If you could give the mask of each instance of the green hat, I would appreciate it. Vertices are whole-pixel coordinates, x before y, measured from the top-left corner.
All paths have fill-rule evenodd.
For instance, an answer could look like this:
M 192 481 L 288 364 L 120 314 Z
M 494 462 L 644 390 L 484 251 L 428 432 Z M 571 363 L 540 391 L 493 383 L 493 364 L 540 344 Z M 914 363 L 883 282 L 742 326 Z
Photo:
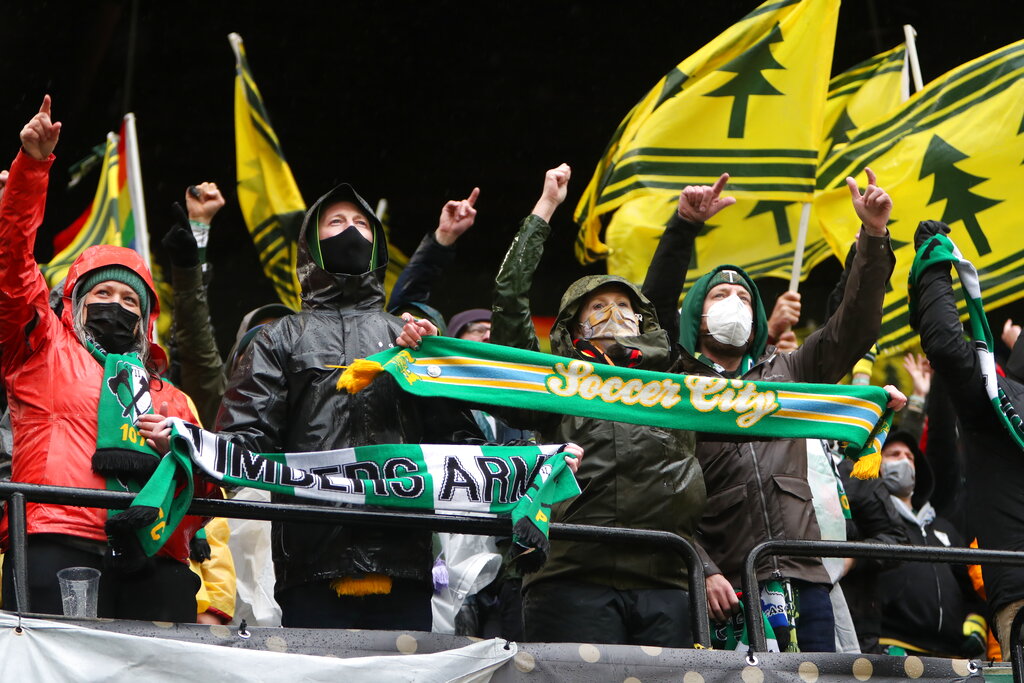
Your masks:
M 119 282 L 128 286 L 138 295 L 143 319 L 147 318 L 150 310 L 149 291 L 144 279 L 131 269 L 121 265 L 114 265 L 94 269 L 88 272 L 82 277 L 76 287 L 75 296 L 76 302 L 98 284 L 110 280 Z
M 720 284 L 733 284 L 742 286 L 749 294 L 753 295 L 749 285 L 745 278 L 737 271 L 727 269 L 717 271 L 713 274 L 708 283 L 706 291 L 710 291 L 714 287 Z

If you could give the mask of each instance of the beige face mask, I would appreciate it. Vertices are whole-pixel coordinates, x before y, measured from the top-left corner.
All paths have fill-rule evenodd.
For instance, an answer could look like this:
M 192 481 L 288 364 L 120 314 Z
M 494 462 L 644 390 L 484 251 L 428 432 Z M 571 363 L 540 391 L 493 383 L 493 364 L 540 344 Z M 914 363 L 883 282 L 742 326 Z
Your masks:
M 599 339 L 612 339 L 616 337 L 630 337 L 639 335 L 639 322 L 643 319 L 640 314 L 624 311 L 618 306 L 608 306 L 603 309 L 594 313 L 580 324 L 582 338 L 586 340 Z

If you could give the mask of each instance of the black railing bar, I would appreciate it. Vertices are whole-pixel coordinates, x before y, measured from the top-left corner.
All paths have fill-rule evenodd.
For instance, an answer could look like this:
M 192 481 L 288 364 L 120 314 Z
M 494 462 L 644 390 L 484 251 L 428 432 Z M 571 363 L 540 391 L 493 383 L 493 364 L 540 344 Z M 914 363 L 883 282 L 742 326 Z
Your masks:
M 376 511 L 325 506 L 195 498 L 188 512 L 195 515 L 275 521 L 391 526 L 457 533 L 498 536 L 510 536 L 509 520 L 461 515 Z M 695 643 L 710 648 L 710 632 L 707 620 L 707 601 L 703 565 L 693 545 L 686 540 L 671 532 L 585 525 L 551 524 L 550 535 L 551 539 L 635 544 L 675 551 L 684 557 L 689 570 L 692 633 Z M 9 498 L 19 494 L 32 503 L 125 509 L 133 502 L 135 495 L 131 493 L 82 488 L 62 487 L 0 481 L 0 498 Z
M 754 547 L 746 557 L 742 579 L 744 595 L 760 596 L 755 568 L 762 555 L 779 555 L 786 556 L 874 558 L 918 560 L 962 564 L 977 564 L 981 563 L 1024 566 L 1024 552 L 961 548 L 940 548 L 925 546 L 905 546 L 843 541 L 774 540 L 761 543 Z M 760 613 L 760 600 L 747 599 L 744 607 L 751 651 L 767 651 L 767 642 Z
M 8 506 L 10 543 L 17 548 L 24 548 L 26 543 L 26 501 L 24 493 L 16 492 L 9 497 Z M 19 614 L 30 611 L 27 583 L 27 559 L 24 552 L 18 552 L 13 559 L 13 579 L 15 603 Z

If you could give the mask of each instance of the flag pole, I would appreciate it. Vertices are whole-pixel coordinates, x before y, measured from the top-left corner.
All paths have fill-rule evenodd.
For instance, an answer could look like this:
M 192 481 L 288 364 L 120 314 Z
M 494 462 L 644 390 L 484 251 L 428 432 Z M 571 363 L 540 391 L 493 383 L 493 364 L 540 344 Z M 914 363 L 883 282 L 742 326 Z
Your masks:
M 126 143 L 125 145 L 127 177 L 127 181 L 134 219 L 135 236 L 137 248 L 147 267 L 151 269 L 151 262 L 148 229 L 146 216 L 137 138 L 134 114 L 130 112 L 124 115 Z
M 916 40 L 917 32 L 909 23 L 903 26 L 907 48 L 907 53 L 915 88 L 915 93 L 923 89 L 923 84 L 916 46 Z
M 805 202 L 802 206 L 801 215 L 794 255 L 790 283 L 788 291 L 795 292 L 799 290 L 799 286 L 806 240 L 809 223 L 811 206 L 811 202 Z

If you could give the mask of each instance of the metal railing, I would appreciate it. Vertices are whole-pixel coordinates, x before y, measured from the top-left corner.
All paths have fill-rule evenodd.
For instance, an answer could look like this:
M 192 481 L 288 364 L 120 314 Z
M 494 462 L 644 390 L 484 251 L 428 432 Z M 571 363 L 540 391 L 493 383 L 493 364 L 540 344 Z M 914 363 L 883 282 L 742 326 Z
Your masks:
M 751 596 L 759 595 L 757 567 L 762 556 L 788 556 L 813 557 L 887 559 L 939 562 L 949 564 L 990 564 L 1024 566 L 1024 552 L 1005 551 L 964 548 L 891 545 L 842 541 L 773 540 L 761 543 L 753 548 L 746 557 L 742 579 L 744 595 Z M 755 652 L 767 652 L 767 641 L 758 600 L 747 599 L 744 606 L 750 649 Z M 1021 626 L 1024 621 L 1024 610 L 1020 610 L 1014 620 L 1010 635 L 1012 665 L 1015 683 L 1024 681 L 1024 648 L 1020 641 Z
M 203 516 L 314 523 L 389 526 L 445 532 L 494 536 L 510 536 L 509 519 L 443 514 L 396 512 L 351 508 L 265 502 L 206 499 L 196 498 L 188 510 L 190 514 Z M 126 509 L 135 498 L 132 493 L 5 482 L 0 482 L 0 499 L 8 499 L 10 544 L 12 548 L 16 611 L 28 613 L 26 542 L 26 502 L 112 509 Z M 693 545 L 683 538 L 670 532 L 555 523 L 550 526 L 550 539 L 634 545 L 678 553 L 687 562 L 691 588 L 689 592 L 691 627 L 694 643 L 707 648 L 711 646 L 703 565 Z

